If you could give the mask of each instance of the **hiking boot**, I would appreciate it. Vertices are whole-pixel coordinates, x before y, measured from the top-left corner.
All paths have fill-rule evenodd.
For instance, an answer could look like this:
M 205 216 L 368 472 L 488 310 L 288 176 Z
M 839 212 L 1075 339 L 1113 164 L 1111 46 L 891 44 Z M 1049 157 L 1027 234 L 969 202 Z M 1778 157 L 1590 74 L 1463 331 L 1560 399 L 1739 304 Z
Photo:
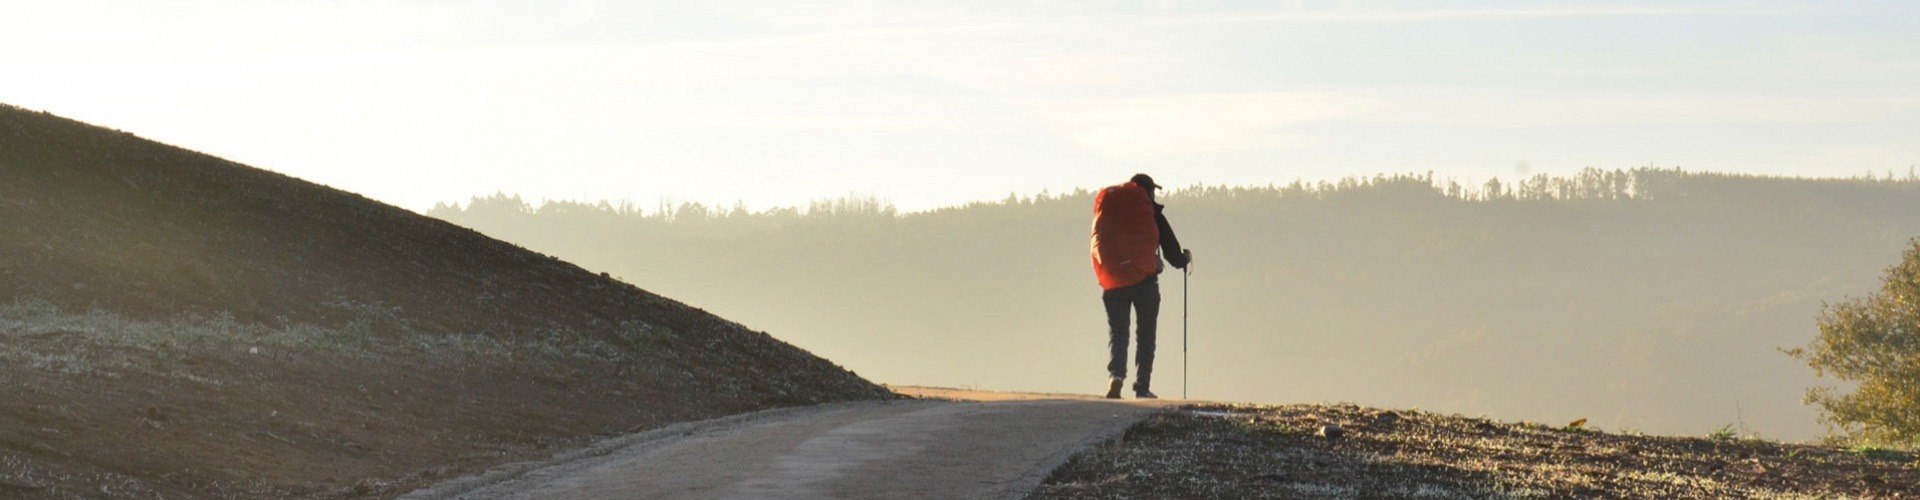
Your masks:
M 1105 394 L 1105 398 L 1110 399 L 1121 399 L 1121 390 L 1123 386 L 1123 379 L 1117 378 L 1112 378 L 1110 381 L 1107 393 Z
M 1136 399 L 1158 399 L 1158 396 L 1154 394 L 1147 389 L 1143 388 L 1135 388 L 1135 395 Z

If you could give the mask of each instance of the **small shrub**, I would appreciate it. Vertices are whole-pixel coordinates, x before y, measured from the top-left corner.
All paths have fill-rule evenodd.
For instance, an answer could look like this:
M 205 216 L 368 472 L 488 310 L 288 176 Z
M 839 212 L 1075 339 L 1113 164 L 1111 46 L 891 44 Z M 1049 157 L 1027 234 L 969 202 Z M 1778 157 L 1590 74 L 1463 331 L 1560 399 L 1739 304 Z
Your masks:
M 1719 440 L 1731 440 L 1737 438 L 1738 433 L 1733 424 L 1727 424 L 1708 434 L 1708 438 Z

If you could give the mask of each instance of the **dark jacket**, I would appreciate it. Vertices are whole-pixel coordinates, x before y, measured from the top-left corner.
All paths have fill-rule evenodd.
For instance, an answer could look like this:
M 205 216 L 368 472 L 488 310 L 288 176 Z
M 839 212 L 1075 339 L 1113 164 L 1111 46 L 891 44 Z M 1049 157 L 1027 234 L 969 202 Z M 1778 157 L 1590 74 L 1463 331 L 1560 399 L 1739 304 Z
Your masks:
M 1180 245 L 1164 213 L 1165 206 L 1154 202 L 1155 221 L 1158 229 L 1161 252 L 1164 259 L 1175 268 L 1184 269 L 1190 260 L 1183 253 Z

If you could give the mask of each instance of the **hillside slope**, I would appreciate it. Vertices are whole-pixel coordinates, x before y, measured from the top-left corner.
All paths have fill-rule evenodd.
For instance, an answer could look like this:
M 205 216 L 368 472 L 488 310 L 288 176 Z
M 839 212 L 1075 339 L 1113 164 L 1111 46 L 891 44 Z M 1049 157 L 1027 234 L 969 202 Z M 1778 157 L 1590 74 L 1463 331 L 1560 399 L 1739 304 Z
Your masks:
M 390 494 L 406 486 L 630 429 L 778 406 L 887 397 L 886 391 L 831 363 L 762 333 L 579 267 L 357 195 L 50 115 L 0 105 L 0 362 L 0 383 L 17 394 L 0 401 L 0 496 L 285 496 Z

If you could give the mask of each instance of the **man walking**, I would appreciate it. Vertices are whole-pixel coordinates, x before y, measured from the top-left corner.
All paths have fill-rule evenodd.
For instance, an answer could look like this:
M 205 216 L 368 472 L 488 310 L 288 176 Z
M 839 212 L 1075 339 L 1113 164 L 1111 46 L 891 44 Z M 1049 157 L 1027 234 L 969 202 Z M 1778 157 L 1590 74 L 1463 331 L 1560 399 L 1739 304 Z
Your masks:
M 1119 399 L 1127 374 L 1126 360 L 1129 340 L 1129 311 L 1138 315 L 1138 347 L 1135 360 L 1138 376 L 1133 386 L 1136 398 L 1149 399 L 1158 398 L 1150 391 L 1160 300 L 1157 276 L 1163 271 L 1162 257 L 1176 268 L 1186 269 L 1192 258 L 1191 251 L 1182 249 L 1164 214 L 1164 205 L 1156 203 L 1154 192 L 1160 188 L 1147 174 L 1136 174 L 1126 183 L 1103 189 L 1096 195 L 1091 250 L 1095 274 L 1104 291 L 1102 297 L 1108 318 L 1110 358 L 1107 369 L 1110 378 L 1105 398 Z

